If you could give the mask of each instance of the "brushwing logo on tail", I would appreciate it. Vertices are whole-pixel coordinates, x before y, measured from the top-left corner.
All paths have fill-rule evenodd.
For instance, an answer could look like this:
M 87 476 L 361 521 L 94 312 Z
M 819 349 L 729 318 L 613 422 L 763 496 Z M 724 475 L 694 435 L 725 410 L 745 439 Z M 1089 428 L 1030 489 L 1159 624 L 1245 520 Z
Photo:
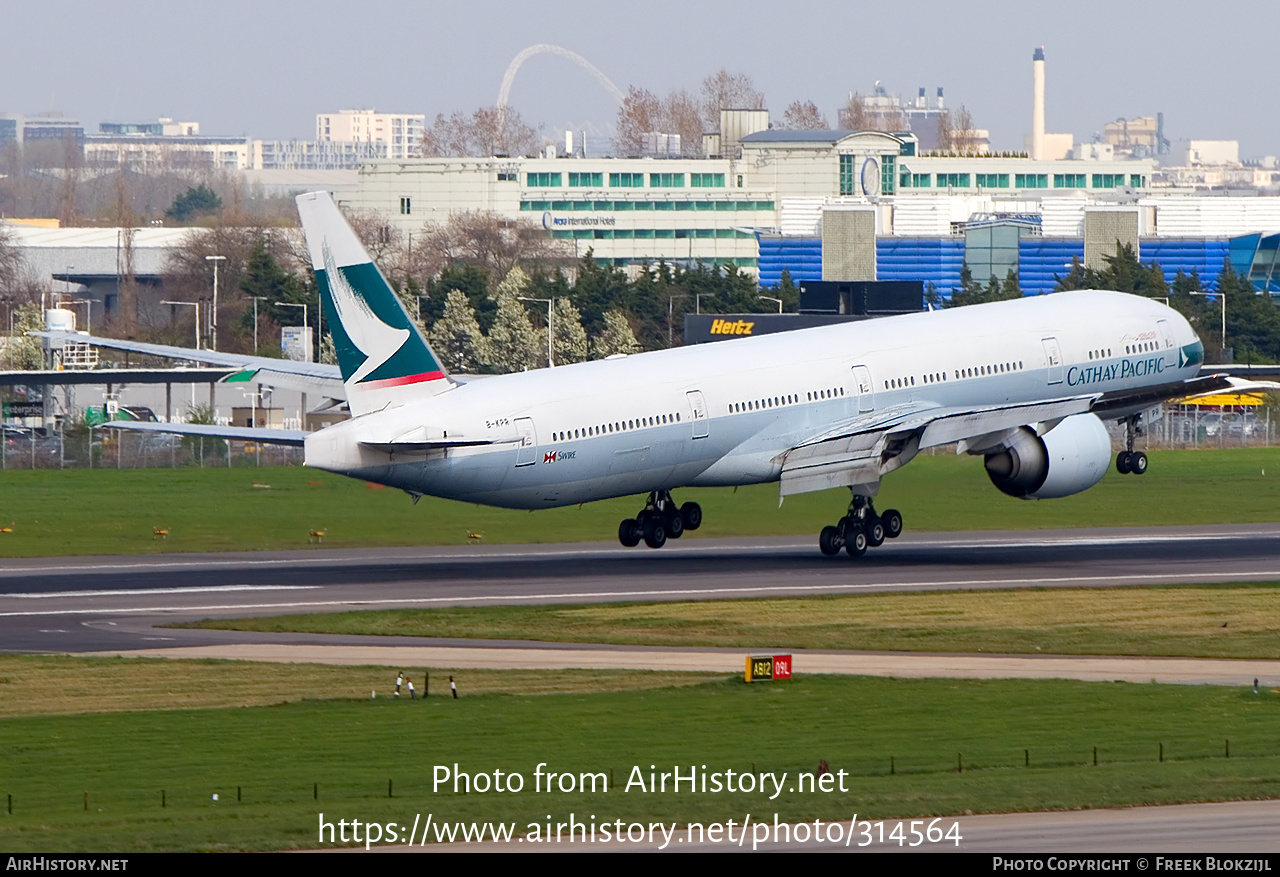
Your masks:
M 342 327 L 352 343 L 367 358 L 348 378 L 348 382 L 359 383 L 394 356 L 410 337 L 410 331 L 389 326 L 375 314 L 369 304 L 354 289 L 338 267 L 327 244 L 321 245 L 330 295 Z

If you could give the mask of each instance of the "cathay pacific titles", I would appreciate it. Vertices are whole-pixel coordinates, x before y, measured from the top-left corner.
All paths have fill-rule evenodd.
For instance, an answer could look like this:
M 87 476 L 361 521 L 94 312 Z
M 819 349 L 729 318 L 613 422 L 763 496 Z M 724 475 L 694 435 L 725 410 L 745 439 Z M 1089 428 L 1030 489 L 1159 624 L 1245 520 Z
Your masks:
M 1153 357 L 1145 359 L 1125 360 L 1108 365 L 1086 366 L 1073 366 L 1068 370 L 1067 383 L 1071 386 L 1099 383 L 1122 379 L 1158 374 L 1164 371 L 1165 363 L 1163 357 Z

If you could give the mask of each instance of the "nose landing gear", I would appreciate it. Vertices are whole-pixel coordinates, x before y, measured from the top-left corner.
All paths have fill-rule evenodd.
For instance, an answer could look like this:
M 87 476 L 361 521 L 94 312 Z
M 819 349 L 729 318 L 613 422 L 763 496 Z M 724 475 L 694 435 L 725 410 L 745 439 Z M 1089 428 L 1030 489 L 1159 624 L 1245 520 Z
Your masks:
M 661 548 L 669 538 L 679 538 L 684 532 L 698 529 L 702 522 L 702 510 L 696 502 L 687 502 L 677 508 L 668 490 L 652 491 L 644 508 L 636 517 L 623 520 L 619 526 L 619 542 L 626 547 L 636 547 L 642 539 L 650 548 Z
M 846 514 L 836 525 L 824 527 L 819 536 L 819 548 L 824 555 L 835 556 L 843 548 L 850 557 L 861 557 L 869 547 L 878 547 L 887 538 L 897 538 L 903 530 L 902 515 L 896 510 L 890 509 L 880 515 L 876 514 L 871 498 L 855 494 Z

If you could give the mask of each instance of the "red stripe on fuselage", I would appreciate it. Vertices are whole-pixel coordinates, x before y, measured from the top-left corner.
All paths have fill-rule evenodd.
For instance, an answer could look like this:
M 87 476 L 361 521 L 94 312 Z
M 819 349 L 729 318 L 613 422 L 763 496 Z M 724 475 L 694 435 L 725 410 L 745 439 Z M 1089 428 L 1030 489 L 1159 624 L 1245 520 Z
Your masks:
M 442 371 L 433 371 L 425 373 L 363 382 L 358 386 L 369 388 L 387 388 L 445 379 Z

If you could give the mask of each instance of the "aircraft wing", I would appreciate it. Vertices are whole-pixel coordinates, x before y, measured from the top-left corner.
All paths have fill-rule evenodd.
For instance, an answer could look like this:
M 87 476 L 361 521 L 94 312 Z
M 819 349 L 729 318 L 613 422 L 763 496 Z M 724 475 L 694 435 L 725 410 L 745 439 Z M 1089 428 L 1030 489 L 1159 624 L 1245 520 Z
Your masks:
M 921 449 L 959 442 L 962 451 L 971 452 L 999 444 L 1010 432 L 1030 424 L 1044 424 L 1043 431 L 1069 415 L 1085 413 L 1096 396 L 1090 395 L 1046 402 L 984 406 L 972 408 L 946 407 L 923 403 L 862 414 L 821 435 L 786 452 L 780 478 L 781 496 L 845 486 L 861 485 L 874 493 L 882 476 L 910 461 Z
M 1081 395 L 1053 401 L 961 408 L 918 403 L 860 414 L 789 450 L 783 455 L 780 492 L 782 496 L 843 486 L 859 486 L 873 496 L 883 475 L 909 462 L 920 450 L 955 443 L 960 453 L 980 454 L 1000 446 L 1015 431 L 1028 425 L 1042 435 L 1066 417 L 1091 412 L 1103 419 L 1117 420 L 1139 413 L 1171 399 L 1191 399 L 1224 391 L 1240 393 L 1280 391 L 1280 383 L 1248 380 L 1218 373 L 1141 389 Z
M 1217 373 L 1201 376 L 1182 382 L 1175 382 L 1134 391 L 1121 391 L 1101 394 L 1091 410 L 1103 418 L 1124 416 L 1124 413 L 1138 411 L 1172 399 L 1182 399 L 1193 400 L 1197 397 L 1224 393 L 1256 393 L 1280 391 L 1280 383 L 1265 381 L 1254 381 Z
M 345 399 L 345 393 L 339 366 L 320 363 L 311 363 L 173 346 L 106 338 L 62 331 L 29 332 L 34 336 L 56 341 L 88 344 L 97 347 L 185 361 L 198 362 L 241 369 L 240 373 L 227 378 L 228 382 L 257 381 L 271 386 L 319 394 L 336 399 Z
M 307 433 L 299 430 L 288 430 L 196 424 L 176 424 L 156 422 L 112 421 L 102 425 L 102 428 L 194 436 L 297 446 L 303 446 Z

